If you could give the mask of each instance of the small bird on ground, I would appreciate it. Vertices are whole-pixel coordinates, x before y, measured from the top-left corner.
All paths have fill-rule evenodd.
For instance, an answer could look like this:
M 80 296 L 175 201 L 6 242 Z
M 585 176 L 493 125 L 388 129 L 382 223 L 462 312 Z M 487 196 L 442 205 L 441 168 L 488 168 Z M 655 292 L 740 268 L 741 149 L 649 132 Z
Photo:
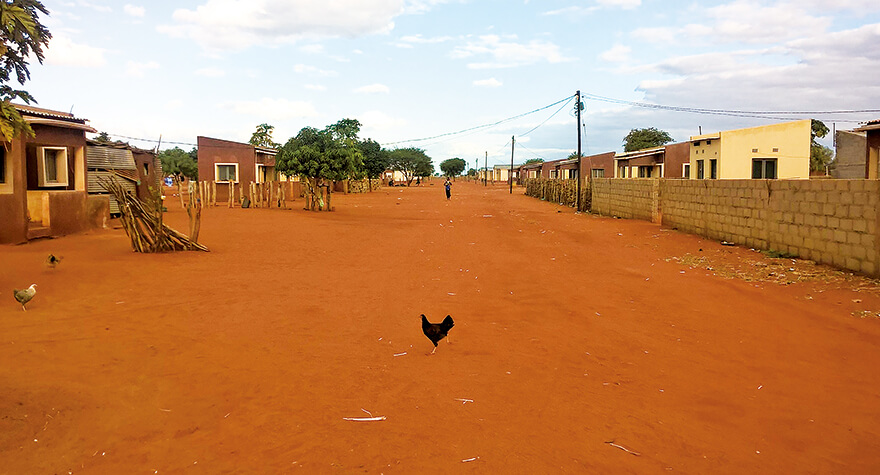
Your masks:
M 434 347 L 431 353 L 433 355 L 436 350 L 438 342 L 448 335 L 449 330 L 454 326 L 454 322 L 451 316 L 447 315 L 445 319 L 440 323 L 430 323 L 424 314 L 421 314 L 422 328 L 424 334 L 433 343 Z
M 22 290 L 14 289 L 14 297 L 22 306 L 22 310 L 26 311 L 25 305 L 35 296 L 36 292 L 36 284 L 32 284 L 29 288 Z
M 54 269 L 57 265 L 62 259 L 62 257 L 56 256 L 54 254 L 50 254 L 47 259 L 46 263 L 48 267 Z

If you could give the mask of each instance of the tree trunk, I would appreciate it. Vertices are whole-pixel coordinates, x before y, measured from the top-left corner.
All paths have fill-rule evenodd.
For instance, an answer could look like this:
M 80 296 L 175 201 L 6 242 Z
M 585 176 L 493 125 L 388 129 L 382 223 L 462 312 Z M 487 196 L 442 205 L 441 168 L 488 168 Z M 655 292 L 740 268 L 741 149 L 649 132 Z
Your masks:
M 184 201 L 183 195 L 182 191 L 181 178 L 179 175 L 175 175 L 175 179 L 174 181 L 176 182 L 177 186 L 178 193 L 182 209 L 186 208 Z

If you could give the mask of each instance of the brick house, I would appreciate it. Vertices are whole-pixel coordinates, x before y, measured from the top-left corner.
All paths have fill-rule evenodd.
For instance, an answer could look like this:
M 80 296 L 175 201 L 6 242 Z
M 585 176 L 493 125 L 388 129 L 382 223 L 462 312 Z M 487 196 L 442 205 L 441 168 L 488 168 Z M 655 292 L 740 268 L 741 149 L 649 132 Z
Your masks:
M 247 187 L 251 182 L 260 183 L 278 180 L 275 168 L 275 157 L 278 151 L 271 148 L 260 147 L 247 143 L 242 143 L 199 136 L 197 139 L 199 180 L 217 183 L 217 201 L 227 201 L 229 196 L 230 183 L 239 184 Z
M 0 243 L 18 243 L 41 237 L 64 235 L 84 231 L 101 222 L 110 205 L 106 198 L 90 198 L 87 193 L 87 171 L 85 158 L 86 132 L 96 132 L 84 119 L 62 112 L 21 105 L 14 106 L 31 126 L 35 137 L 18 136 L 0 148 L 0 230 Z

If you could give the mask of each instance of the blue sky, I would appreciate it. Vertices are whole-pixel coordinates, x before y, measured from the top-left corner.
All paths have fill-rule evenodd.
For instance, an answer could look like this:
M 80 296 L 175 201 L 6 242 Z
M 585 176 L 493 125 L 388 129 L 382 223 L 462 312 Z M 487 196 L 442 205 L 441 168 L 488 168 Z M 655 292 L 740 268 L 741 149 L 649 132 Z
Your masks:
M 639 0 L 205 0 L 177 1 L 44 0 L 51 15 L 43 20 L 54 36 L 43 65 L 33 63 L 26 87 L 45 108 L 68 111 L 87 119 L 97 129 L 144 148 L 153 148 L 161 134 L 165 145 L 178 142 L 188 150 L 199 135 L 246 142 L 258 123 L 275 125 L 274 140 L 282 143 L 306 126 L 321 127 L 344 118 L 357 118 L 363 125 L 361 134 L 388 146 L 421 147 L 437 162 L 457 156 L 471 163 L 489 153 L 489 164 L 510 162 L 510 137 L 516 136 L 516 160 L 564 158 L 577 148 L 577 127 L 572 103 L 564 103 L 489 128 L 428 140 L 411 141 L 494 123 L 565 100 L 577 90 L 594 96 L 681 107 L 746 111 L 818 111 L 880 109 L 880 15 L 873 0 L 760 0 L 711 1 Z M 590 99 L 585 100 L 583 151 L 587 154 L 621 150 L 622 137 L 632 128 L 658 127 L 680 141 L 697 134 L 771 123 L 779 120 L 656 110 Z M 781 115 L 793 119 L 815 117 L 844 130 L 880 116 L 876 113 Z

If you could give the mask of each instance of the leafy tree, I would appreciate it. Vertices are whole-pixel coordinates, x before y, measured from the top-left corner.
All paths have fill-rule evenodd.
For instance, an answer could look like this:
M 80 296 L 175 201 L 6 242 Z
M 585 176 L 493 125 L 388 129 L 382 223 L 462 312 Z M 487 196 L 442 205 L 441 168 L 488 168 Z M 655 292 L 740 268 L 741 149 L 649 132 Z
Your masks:
M 43 47 L 48 45 L 51 35 L 47 28 L 39 22 L 38 13 L 48 15 L 48 11 L 39 0 L 0 0 L 0 133 L 7 142 L 22 133 L 30 137 L 34 136 L 34 131 L 10 102 L 18 98 L 28 104 L 37 102 L 27 91 L 13 89 L 9 84 L 13 71 L 19 84 L 23 84 L 30 78 L 28 58 L 34 57 L 42 64 L 44 57 Z
M 194 180 L 198 179 L 198 168 L 197 164 L 188 153 L 178 147 L 164 150 L 158 154 L 165 176 L 170 176 L 179 181 L 186 177 Z
M 363 173 L 367 178 L 371 180 L 379 178 L 384 171 L 388 169 L 389 163 L 389 159 L 388 152 L 382 148 L 380 144 L 374 140 L 370 139 L 359 142 L 359 148 L 363 155 Z M 369 188 L 372 192 L 372 181 Z
M 174 182 L 176 183 L 181 202 L 181 207 L 185 207 L 181 187 L 182 178 L 198 179 L 198 167 L 196 161 L 192 159 L 191 155 L 178 147 L 173 148 L 164 150 L 158 154 L 164 175 L 172 177 Z
M 100 143 L 111 143 L 112 141 L 110 135 L 106 132 L 100 132 L 93 140 Z
M 402 172 L 409 185 L 417 177 L 424 177 L 431 176 L 434 172 L 434 168 L 430 158 L 426 155 L 424 151 L 418 148 L 401 148 L 389 152 L 389 164 L 391 169 Z
M 363 168 L 363 155 L 358 146 L 357 135 L 361 124 L 355 120 L 344 119 L 321 130 L 310 127 L 304 128 L 284 145 L 276 156 L 276 170 L 290 176 L 294 175 L 302 177 L 308 196 L 308 209 L 314 210 L 318 209 L 331 210 L 331 182 L 344 180 L 356 174 L 358 170 Z M 326 189 L 326 202 L 321 198 L 320 188 Z
M 542 163 L 544 162 L 544 160 L 540 158 L 533 158 L 525 161 L 525 164 Z M 577 154 L 576 152 L 572 152 L 575 157 L 575 159 Z
M 673 141 L 671 136 L 667 132 L 651 127 L 640 129 L 632 129 L 623 140 L 624 151 L 628 152 L 661 146 Z
M 468 169 L 467 174 L 468 177 L 473 177 L 477 175 L 477 170 L 473 168 L 469 168 L 471 169 Z
M 264 123 L 257 126 L 255 131 L 249 141 L 249 143 L 255 146 L 271 148 L 278 148 L 279 144 L 275 143 L 272 137 L 272 134 L 274 130 L 274 126 Z
M 833 151 L 829 148 L 818 143 L 816 138 L 824 138 L 830 131 L 828 127 L 821 121 L 813 119 L 811 122 L 811 132 L 810 171 L 824 171 L 831 163 L 833 159 Z
M 464 159 L 458 158 L 452 158 L 444 161 L 440 163 L 440 168 L 444 175 L 450 177 L 455 177 L 461 174 L 465 169 L 467 164 Z

